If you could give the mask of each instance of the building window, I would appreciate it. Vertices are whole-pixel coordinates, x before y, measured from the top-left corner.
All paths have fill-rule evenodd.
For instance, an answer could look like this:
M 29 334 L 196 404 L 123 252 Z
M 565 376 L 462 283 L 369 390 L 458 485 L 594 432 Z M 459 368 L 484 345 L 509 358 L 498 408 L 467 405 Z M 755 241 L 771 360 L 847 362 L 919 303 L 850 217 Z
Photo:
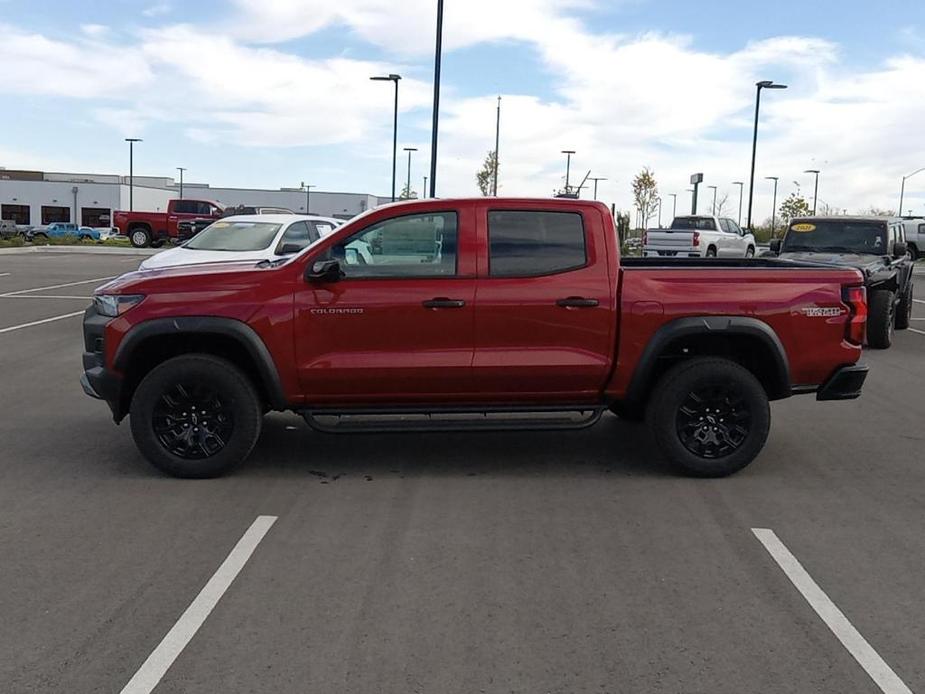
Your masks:
M 29 225 L 31 221 L 30 207 L 26 205 L 3 204 L 0 208 L 0 219 L 14 222 L 18 225 Z
M 81 225 L 91 227 L 107 227 L 111 226 L 111 210 L 108 208 L 91 208 L 85 207 L 81 209 Z
M 58 222 L 70 222 L 71 211 L 69 207 L 53 206 L 42 206 L 41 211 L 41 223 L 45 225 Z

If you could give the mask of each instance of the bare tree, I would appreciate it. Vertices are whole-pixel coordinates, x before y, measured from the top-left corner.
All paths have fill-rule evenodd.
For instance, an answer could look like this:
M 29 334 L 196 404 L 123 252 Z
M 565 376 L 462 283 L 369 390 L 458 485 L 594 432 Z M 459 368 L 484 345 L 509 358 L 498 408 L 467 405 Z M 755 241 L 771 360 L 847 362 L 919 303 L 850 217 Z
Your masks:
M 723 217 L 728 216 L 726 210 L 727 206 L 729 206 L 729 194 L 725 192 L 722 196 L 717 199 L 715 211 L 715 216 L 719 217 Z
M 647 166 L 634 178 L 632 186 L 634 198 L 637 208 L 640 212 L 641 220 L 641 225 L 645 227 L 657 208 L 658 189 L 654 174 Z

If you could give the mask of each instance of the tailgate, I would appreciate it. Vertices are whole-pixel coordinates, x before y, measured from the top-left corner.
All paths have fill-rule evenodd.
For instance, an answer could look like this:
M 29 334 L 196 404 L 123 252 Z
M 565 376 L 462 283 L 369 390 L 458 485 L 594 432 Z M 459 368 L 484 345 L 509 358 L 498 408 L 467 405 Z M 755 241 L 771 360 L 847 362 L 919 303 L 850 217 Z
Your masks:
M 655 231 L 647 231 L 645 247 L 648 250 L 659 251 L 682 250 L 688 251 L 694 249 L 693 242 L 693 236 L 694 232 L 689 230 L 659 230 Z

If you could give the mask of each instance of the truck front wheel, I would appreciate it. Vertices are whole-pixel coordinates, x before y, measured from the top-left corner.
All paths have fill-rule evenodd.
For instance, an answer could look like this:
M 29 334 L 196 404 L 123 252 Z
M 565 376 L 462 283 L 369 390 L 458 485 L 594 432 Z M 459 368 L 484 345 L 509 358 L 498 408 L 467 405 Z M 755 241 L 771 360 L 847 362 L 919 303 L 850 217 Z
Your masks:
M 727 359 L 705 357 L 689 359 L 673 367 L 658 382 L 651 396 L 647 411 L 647 421 L 663 454 L 674 464 L 690 474 L 702 477 L 723 477 L 739 471 L 753 461 L 765 444 L 770 426 L 770 412 L 767 394 L 754 375 L 740 365 Z
M 868 345 L 873 348 L 884 349 L 891 347 L 895 325 L 895 293 L 889 290 L 882 289 L 870 292 L 868 324 Z
M 148 247 L 151 243 L 152 238 L 149 230 L 143 227 L 136 227 L 130 231 L 129 235 L 130 241 L 133 247 L 140 248 Z
M 222 475 L 246 459 L 256 443 L 262 427 L 262 408 L 260 400 L 250 380 L 230 362 L 209 355 L 199 354 L 172 358 L 157 366 L 144 377 L 133 396 L 130 409 L 131 429 L 136 445 L 147 460 L 164 473 L 179 478 L 210 478 Z

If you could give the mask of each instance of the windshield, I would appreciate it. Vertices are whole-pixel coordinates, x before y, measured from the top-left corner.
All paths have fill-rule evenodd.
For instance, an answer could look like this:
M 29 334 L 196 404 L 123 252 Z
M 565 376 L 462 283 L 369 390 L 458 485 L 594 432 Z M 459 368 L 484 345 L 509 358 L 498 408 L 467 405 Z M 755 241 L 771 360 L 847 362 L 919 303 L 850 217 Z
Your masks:
M 887 254 L 886 223 L 874 221 L 819 220 L 810 222 L 796 222 L 792 224 L 783 241 L 781 252 L 844 252 L 881 255 Z
M 715 231 L 716 227 L 715 220 L 711 217 L 677 217 L 673 220 L 670 228 L 674 230 L 682 229 L 680 230 L 692 229 L 706 231 Z
M 263 222 L 229 221 L 220 221 L 212 224 L 181 247 L 194 250 L 227 251 L 255 251 L 267 249 L 271 244 L 281 225 Z

